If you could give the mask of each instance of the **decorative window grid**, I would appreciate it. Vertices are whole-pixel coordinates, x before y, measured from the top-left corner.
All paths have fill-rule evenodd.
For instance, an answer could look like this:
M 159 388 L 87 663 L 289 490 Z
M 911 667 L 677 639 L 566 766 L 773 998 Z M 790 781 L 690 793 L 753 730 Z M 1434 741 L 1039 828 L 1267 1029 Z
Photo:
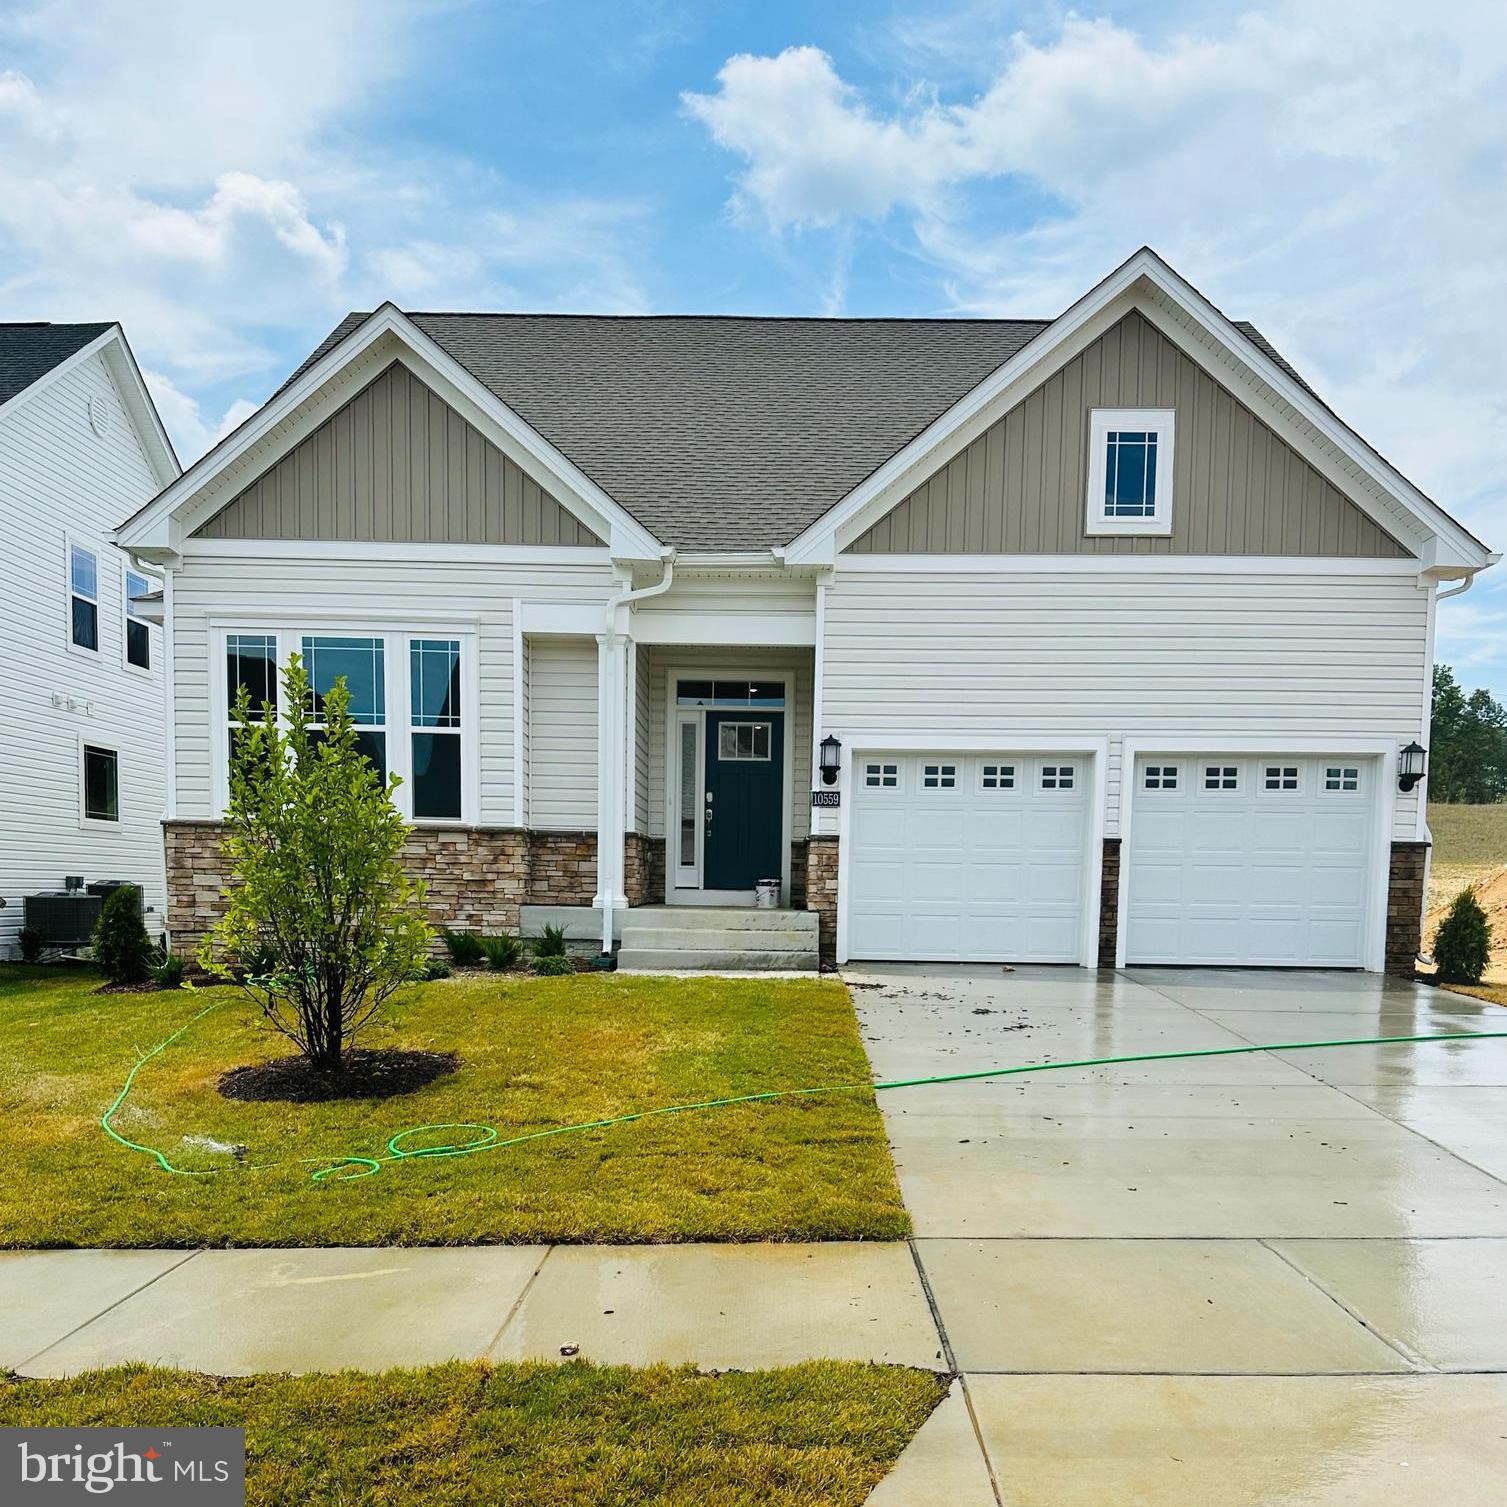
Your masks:
M 1269 791 L 1283 791 L 1294 792 L 1299 789 L 1299 769 L 1294 766 L 1266 766 L 1264 770 L 1264 788 Z
M 1174 790 L 1178 788 L 1178 765 L 1149 765 L 1145 767 L 1144 788 L 1148 790 Z
M 1044 790 L 1070 790 L 1074 788 L 1075 780 L 1075 766 L 1070 764 L 1042 766 L 1040 786 Z
M 985 790 L 1010 790 L 1016 787 L 1016 766 L 1012 764 L 986 763 L 981 766 L 981 788 Z
M 896 788 L 898 784 L 898 766 L 893 763 L 867 763 L 865 767 L 865 785 L 869 788 Z
M 1324 786 L 1326 791 L 1354 792 L 1359 790 L 1359 768 L 1355 766 L 1326 766 Z
M 922 784 L 924 789 L 951 789 L 956 787 L 957 766 L 953 764 L 925 764 L 923 768 Z
M 1204 769 L 1204 789 L 1210 791 L 1234 791 L 1238 789 L 1238 766 L 1206 765 Z

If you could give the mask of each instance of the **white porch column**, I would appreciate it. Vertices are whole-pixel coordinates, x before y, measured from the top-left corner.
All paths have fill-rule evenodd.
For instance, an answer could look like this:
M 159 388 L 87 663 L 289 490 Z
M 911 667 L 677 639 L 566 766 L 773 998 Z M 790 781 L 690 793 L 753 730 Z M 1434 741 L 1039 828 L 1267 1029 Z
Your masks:
M 612 950 L 613 911 L 626 908 L 624 889 L 623 765 L 625 744 L 625 635 L 615 631 L 598 635 L 598 673 L 597 890 L 592 902 L 602 913 L 602 952 Z

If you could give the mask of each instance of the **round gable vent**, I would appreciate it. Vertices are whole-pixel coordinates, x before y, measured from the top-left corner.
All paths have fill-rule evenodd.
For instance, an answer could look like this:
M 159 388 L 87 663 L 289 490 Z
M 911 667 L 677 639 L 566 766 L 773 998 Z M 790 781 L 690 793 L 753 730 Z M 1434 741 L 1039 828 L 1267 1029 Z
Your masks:
M 90 426 L 97 436 L 104 437 L 109 430 L 111 418 L 109 405 L 102 397 L 95 395 L 87 401 L 87 415 Z

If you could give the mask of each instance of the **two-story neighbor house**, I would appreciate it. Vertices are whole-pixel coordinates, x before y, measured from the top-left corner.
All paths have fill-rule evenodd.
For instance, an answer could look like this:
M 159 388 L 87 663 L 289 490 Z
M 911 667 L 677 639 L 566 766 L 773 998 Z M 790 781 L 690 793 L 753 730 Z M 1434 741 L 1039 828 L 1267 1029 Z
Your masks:
M 180 468 L 118 324 L 0 323 L 0 554 L 7 566 L 0 608 L 5 647 L 0 664 L 0 956 L 13 955 L 26 893 L 62 890 L 67 874 L 93 880 L 125 879 L 141 885 L 157 931 L 166 915 L 160 819 L 164 808 L 165 671 L 161 630 L 147 621 L 137 600 L 156 591 L 159 583 L 111 542 L 122 513 L 139 507 L 177 477 Z
M 377 312 L 348 317 L 265 407 L 120 529 L 121 542 L 165 572 L 173 680 L 168 855 L 173 935 L 189 946 L 212 916 L 235 689 L 270 689 L 275 664 L 301 651 L 319 684 L 346 676 L 371 758 L 404 778 L 398 795 L 436 914 L 455 925 L 510 926 L 529 903 L 595 907 L 604 932 L 653 926 L 642 956 L 665 963 L 695 938 L 693 905 L 749 903 L 758 879 L 779 878 L 785 904 L 817 914 L 825 957 L 1402 967 L 1415 955 L 1427 841 L 1424 793 L 1400 755 L 1428 741 L 1430 650 L 1439 584 L 1464 582 L 1496 558 L 1335 416 L 1250 326 L 1231 322 L 1149 250 L 1138 253 L 1055 320 L 616 318 Z

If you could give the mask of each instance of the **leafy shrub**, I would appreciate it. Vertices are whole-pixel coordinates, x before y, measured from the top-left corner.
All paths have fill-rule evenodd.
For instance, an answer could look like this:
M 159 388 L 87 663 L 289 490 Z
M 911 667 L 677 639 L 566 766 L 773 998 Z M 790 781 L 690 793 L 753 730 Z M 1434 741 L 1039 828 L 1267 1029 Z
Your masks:
M 42 934 L 34 928 L 23 928 L 18 932 L 17 941 L 22 960 L 28 963 L 35 963 L 40 957 L 43 945 Z
M 550 958 L 562 958 L 566 956 L 566 936 L 564 928 L 554 925 L 545 925 L 531 944 L 535 957 L 539 959 Z
M 473 933 L 447 929 L 443 930 L 442 935 L 452 963 L 462 967 L 471 967 L 478 966 L 485 960 L 486 954 L 481 938 Z
M 498 969 L 506 969 L 514 967 L 524 954 L 524 945 L 517 936 L 507 933 L 495 935 L 482 935 L 477 939 L 491 967 Z
M 155 950 L 148 936 L 141 909 L 141 890 L 132 884 L 112 890 L 106 898 L 92 935 L 93 957 L 112 985 L 132 985 L 147 982 L 155 957 Z
M 1472 887 L 1468 887 L 1456 897 L 1445 919 L 1440 925 L 1434 944 L 1434 956 L 1438 970 L 1438 980 L 1442 983 L 1478 984 L 1488 964 L 1490 951 L 1491 927 Z
M 536 956 L 532 966 L 534 973 L 540 976 L 561 976 L 574 974 L 576 970 L 571 959 L 563 954 L 545 954 Z
M 160 989 L 177 989 L 183 985 L 185 970 L 184 959 L 170 952 L 162 952 L 150 966 L 150 976 Z
M 410 829 L 390 799 L 397 777 L 383 779 L 359 748 L 343 677 L 316 696 L 296 653 L 282 672 L 282 705 L 287 725 L 279 725 L 269 704 L 254 710 L 244 686 L 231 717 L 236 726 L 224 849 L 233 882 L 225 892 L 227 908 L 200 951 L 206 969 L 239 985 L 254 999 L 267 1023 L 294 1043 L 318 1073 L 338 1074 L 352 1041 L 424 962 L 434 936 L 424 916 L 425 886 L 410 879 L 399 858 Z M 246 965 L 253 956 L 270 959 L 265 967 L 252 972 Z
M 428 982 L 451 977 L 451 967 L 441 959 L 431 957 L 425 959 L 415 970 L 410 980 L 414 982 Z

